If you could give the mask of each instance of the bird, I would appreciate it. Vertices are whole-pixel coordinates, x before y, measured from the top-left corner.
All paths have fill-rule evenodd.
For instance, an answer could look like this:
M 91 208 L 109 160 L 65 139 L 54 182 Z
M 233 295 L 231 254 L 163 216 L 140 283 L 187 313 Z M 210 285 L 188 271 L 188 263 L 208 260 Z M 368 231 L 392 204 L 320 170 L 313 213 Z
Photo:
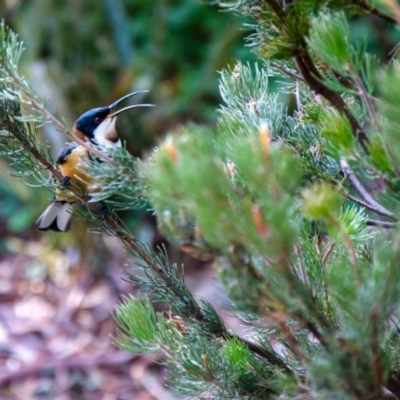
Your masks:
M 122 145 L 116 129 L 116 118 L 122 113 L 128 110 L 139 107 L 150 107 L 154 105 L 150 104 L 140 104 L 130 105 L 117 111 L 114 111 L 122 102 L 131 97 L 148 91 L 138 91 L 127 94 L 110 105 L 105 107 L 94 108 L 82 114 L 75 122 L 73 126 L 73 135 L 83 141 L 107 147 L 121 147 Z M 98 158 L 94 158 L 86 148 L 71 142 L 62 152 L 56 161 L 56 163 L 63 177 L 61 182 L 61 186 L 68 186 L 72 182 L 81 188 L 86 192 L 90 192 L 90 186 L 94 183 L 94 179 L 88 176 L 82 166 L 85 162 L 102 162 Z M 70 230 L 73 209 L 77 199 L 72 190 L 58 189 L 53 200 L 37 220 L 35 224 L 36 228 L 41 231 L 45 231 L 66 232 Z

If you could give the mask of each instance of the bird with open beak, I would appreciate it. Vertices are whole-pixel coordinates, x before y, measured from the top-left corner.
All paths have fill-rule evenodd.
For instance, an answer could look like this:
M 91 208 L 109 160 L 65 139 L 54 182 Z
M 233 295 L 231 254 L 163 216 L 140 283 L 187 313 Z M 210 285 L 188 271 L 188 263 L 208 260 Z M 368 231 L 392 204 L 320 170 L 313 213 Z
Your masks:
M 73 134 L 81 140 L 107 147 L 115 146 L 120 147 L 121 143 L 116 128 L 116 122 L 118 115 L 128 110 L 139 107 L 148 107 L 152 104 L 137 104 L 128 106 L 117 111 L 114 111 L 123 101 L 131 97 L 147 91 L 138 91 L 126 95 L 113 103 L 109 106 L 92 109 L 86 112 L 79 117 L 74 124 L 73 129 Z M 94 159 L 85 147 L 73 143 L 63 150 L 56 162 L 64 178 L 61 184 L 66 185 L 72 182 L 84 190 L 85 192 L 90 193 L 90 188 L 94 183 L 94 179 L 88 176 L 83 165 L 87 165 L 87 162 L 101 162 L 97 159 Z M 43 231 L 50 230 L 60 232 L 67 232 L 70 228 L 73 208 L 77 199 L 71 190 L 57 190 L 55 198 L 37 220 L 35 225 L 37 229 Z

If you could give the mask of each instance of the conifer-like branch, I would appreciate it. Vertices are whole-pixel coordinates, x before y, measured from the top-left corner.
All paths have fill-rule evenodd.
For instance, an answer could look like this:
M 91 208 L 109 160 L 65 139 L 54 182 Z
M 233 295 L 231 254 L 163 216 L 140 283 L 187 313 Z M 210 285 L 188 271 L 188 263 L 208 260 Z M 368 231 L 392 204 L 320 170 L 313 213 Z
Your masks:
M 0 128 L 3 130 L 16 137 L 23 147 L 25 151 L 31 153 L 34 158 L 43 166 L 48 169 L 50 173 L 60 181 L 62 181 L 63 177 L 60 171 L 49 161 L 41 154 L 35 146 L 28 142 L 24 136 L 17 127 L 15 123 L 5 118 L 4 114 L 0 120 Z
M 97 216 L 97 222 L 106 234 L 113 236 L 117 236 L 125 245 L 131 254 L 137 257 L 145 263 L 149 269 L 159 276 L 165 286 L 171 290 L 176 292 L 175 283 L 166 270 L 166 266 L 159 262 L 159 258 L 155 256 L 132 235 L 126 229 L 113 214 L 109 214 L 104 218 L 102 218 L 101 212 L 93 207 L 93 211 Z M 61 181 L 63 177 L 60 171 L 51 163 L 32 145 L 27 145 L 25 138 L 20 132 L 16 125 L 9 121 L 4 120 L 0 120 L 0 126 L 19 141 L 27 152 L 28 152 L 56 178 Z M 291 369 L 274 352 L 270 352 L 256 344 L 229 332 L 224 327 L 221 331 L 215 332 L 218 336 L 227 340 L 238 340 L 246 346 L 255 354 L 267 360 L 287 373 L 292 374 Z M 207 322 L 207 317 L 188 292 L 185 294 L 191 298 L 190 302 L 192 306 L 191 316 L 200 324 Z M 90 197 L 76 193 L 77 197 L 85 204 L 92 205 Z M 52 116 L 52 120 L 55 121 L 60 128 L 64 128 L 63 123 Z
M 65 134 L 70 139 L 79 145 L 83 147 L 88 151 L 105 160 L 110 163 L 113 161 L 105 154 L 94 147 L 85 142 L 76 136 L 72 134 L 68 128 L 60 121 L 35 98 L 28 93 L 23 91 L 23 87 L 16 81 L 14 81 L 16 85 L 24 94 L 29 100 L 35 109 L 44 115 L 47 120 L 55 125 L 55 127 Z
M 341 168 L 345 177 L 347 178 L 353 187 L 361 197 L 364 201 L 364 202 L 368 204 L 370 210 L 372 210 L 381 215 L 391 219 L 395 221 L 396 219 L 393 213 L 392 213 L 376 201 L 369 193 L 364 187 L 351 170 L 349 164 L 343 157 L 340 161 Z
M 299 81 L 304 82 L 306 82 L 305 81 L 302 76 L 298 75 L 291 71 L 276 63 L 272 62 L 270 62 L 270 65 L 275 68 L 279 70 L 285 74 L 286 75 Z
M 326 87 L 322 82 L 322 77 L 311 58 L 304 43 L 300 53 L 301 54 L 295 56 L 297 65 L 305 81 L 315 93 L 319 94 L 326 98 L 332 105 L 345 114 L 349 121 L 353 130 L 353 134 L 357 139 L 366 154 L 369 154 L 368 146 L 369 140 L 366 134 L 361 127 L 359 123 L 347 106 L 340 94 Z
M 382 19 L 383 19 L 388 22 L 395 25 L 398 25 L 399 21 L 394 17 L 377 8 L 370 5 L 365 1 L 361 0 L 359 3 L 363 8 L 373 14 Z
M 317 18 L 310 18 L 316 5 L 307 1 L 288 4 L 279 0 L 240 0 L 223 4 L 255 19 L 256 33 L 254 43 L 272 59 L 264 68 L 237 63 L 235 69 L 221 72 L 220 92 L 224 101 L 219 122 L 215 128 L 191 125 L 176 132 L 145 161 L 135 161 L 125 149 L 103 149 L 112 162 L 88 167 L 99 180 L 97 193 L 81 197 L 84 217 L 97 224 L 99 232 L 120 238 L 131 258 L 132 270 L 139 269 L 142 273 L 126 272 L 127 279 L 152 296 L 151 301 L 166 303 L 169 307 L 170 320 L 155 312 L 150 301 L 132 300 L 117 311 L 117 320 L 123 331 L 116 341 L 126 350 L 136 354 L 152 352 L 164 355 L 163 361 L 174 373 L 169 382 L 185 395 L 193 396 L 208 391 L 216 398 L 242 398 L 295 397 L 297 382 L 313 385 L 300 395 L 321 392 L 325 397 L 367 399 L 398 397 L 399 333 L 391 322 L 399 313 L 400 282 L 398 232 L 394 229 L 381 236 L 383 229 L 396 227 L 396 206 L 400 208 L 397 177 L 392 166 L 400 156 L 397 150 L 400 100 L 392 82 L 400 82 L 398 66 L 378 74 L 373 63 L 366 65 L 363 77 L 355 60 L 351 70 L 345 66 L 364 54 L 354 54 L 347 34 L 347 16 L 326 2 Z M 141 198 L 150 203 L 165 235 L 180 244 L 192 241 L 201 249 L 213 248 L 215 266 L 235 312 L 253 327 L 255 341 L 245 339 L 227 329 L 221 318 L 208 302 L 196 299 L 187 288 L 182 271 L 170 262 L 164 249 L 150 249 L 131 234 L 114 210 Z M 61 131 L 65 129 L 23 82 L 19 86 L 0 70 L 7 88 L 1 91 L 5 107 L 0 122 L 5 131 L 18 133 L 4 135 L 3 154 L 9 154 L 13 166 L 24 165 L 42 181 L 44 170 L 61 179 L 45 148 L 36 142 L 35 132 L 24 131 L 24 122 L 52 120 Z M 360 182 L 346 161 L 350 157 L 372 176 L 385 177 L 387 202 L 394 205 L 393 212 L 380 205 Z M 296 78 L 296 85 L 285 79 L 282 88 L 296 94 L 301 113 L 290 115 L 268 86 L 269 76 Z M 344 204 L 340 189 L 343 174 L 360 198 L 344 193 L 349 200 L 384 217 L 387 221 L 368 219 L 363 209 Z M 386 78 L 390 85 L 378 83 L 377 102 L 370 94 L 374 75 Z M 30 95 L 26 105 L 32 114 L 22 118 L 19 106 L 24 89 Z M 104 200 L 113 205 L 105 219 L 92 203 Z M 277 355 L 270 343 L 271 335 L 282 344 L 284 356 Z M 378 131 L 365 132 L 364 120 L 372 120 Z M 355 1 L 347 5 L 351 12 L 360 13 L 360 3 Z M 368 156 L 363 158 L 358 152 L 360 145 Z M 114 194 L 128 200 L 117 203 Z M 314 94 L 327 100 L 316 103 Z M 54 189 L 53 178 L 46 185 Z
M 325 85 L 324 85 L 322 77 L 310 55 L 306 44 L 304 38 L 297 38 L 299 45 L 295 52 L 294 56 L 298 68 L 304 81 L 308 84 L 311 90 L 327 99 L 337 110 L 344 113 L 350 122 L 353 132 L 354 137 L 357 139 L 366 154 L 369 154 L 368 146 L 369 140 L 366 134 L 357 120 L 347 106 L 340 94 L 330 89 Z M 282 29 L 286 29 L 286 11 L 274 0 L 266 0 L 281 22 L 283 27 Z
M 366 224 L 370 226 L 383 227 L 383 228 L 392 229 L 396 228 L 397 224 L 397 223 L 385 221 L 371 219 L 367 219 Z

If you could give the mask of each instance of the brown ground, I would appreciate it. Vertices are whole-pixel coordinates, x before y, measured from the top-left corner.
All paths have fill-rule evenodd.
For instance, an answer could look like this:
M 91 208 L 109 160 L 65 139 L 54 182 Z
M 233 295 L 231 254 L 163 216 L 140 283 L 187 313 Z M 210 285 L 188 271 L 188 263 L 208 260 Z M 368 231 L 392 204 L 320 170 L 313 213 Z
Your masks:
M 0 399 L 14 399 L 23 400 L 41 398 L 60 400 L 74 399 L 113 400 L 135 399 L 140 400 L 155 399 L 166 400 L 174 398 L 164 386 L 165 370 L 157 364 L 154 356 L 137 357 L 121 351 L 111 343 L 115 332 L 116 326 L 111 313 L 124 294 L 135 293 L 133 286 L 121 279 L 125 256 L 117 239 L 101 238 L 105 246 L 112 249 L 105 278 L 101 278 L 93 270 L 81 265 L 79 254 L 75 248 L 65 248 L 62 252 L 43 238 L 33 241 L 16 238 L 7 240 L 7 252 L 0 256 Z M 212 270 L 204 264 L 193 262 L 193 266 L 187 269 L 187 283 L 193 292 L 207 298 L 220 308 L 221 301 Z M 228 317 L 229 326 L 240 329 L 236 320 Z

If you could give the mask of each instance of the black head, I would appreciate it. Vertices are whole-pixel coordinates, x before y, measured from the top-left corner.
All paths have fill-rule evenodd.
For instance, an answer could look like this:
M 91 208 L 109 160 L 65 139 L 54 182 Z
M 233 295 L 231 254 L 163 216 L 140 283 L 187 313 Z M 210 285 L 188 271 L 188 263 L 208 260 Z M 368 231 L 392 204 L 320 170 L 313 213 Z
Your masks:
M 113 132 L 116 136 L 115 125 L 116 117 L 123 112 L 133 108 L 152 106 L 151 104 L 139 104 L 128 106 L 120 110 L 113 112 L 114 109 L 121 103 L 128 98 L 148 91 L 138 91 L 129 94 L 119 99 L 110 106 L 92 109 L 86 112 L 79 117 L 75 123 L 74 128 L 91 140 L 95 140 L 101 142 L 105 140 L 109 140 L 107 136 L 113 137 Z
M 79 117 L 75 123 L 75 128 L 91 140 L 93 140 L 95 136 L 94 133 L 101 123 L 107 118 L 110 113 L 109 107 L 103 107 L 101 108 L 96 108 L 88 111 L 83 114 Z

